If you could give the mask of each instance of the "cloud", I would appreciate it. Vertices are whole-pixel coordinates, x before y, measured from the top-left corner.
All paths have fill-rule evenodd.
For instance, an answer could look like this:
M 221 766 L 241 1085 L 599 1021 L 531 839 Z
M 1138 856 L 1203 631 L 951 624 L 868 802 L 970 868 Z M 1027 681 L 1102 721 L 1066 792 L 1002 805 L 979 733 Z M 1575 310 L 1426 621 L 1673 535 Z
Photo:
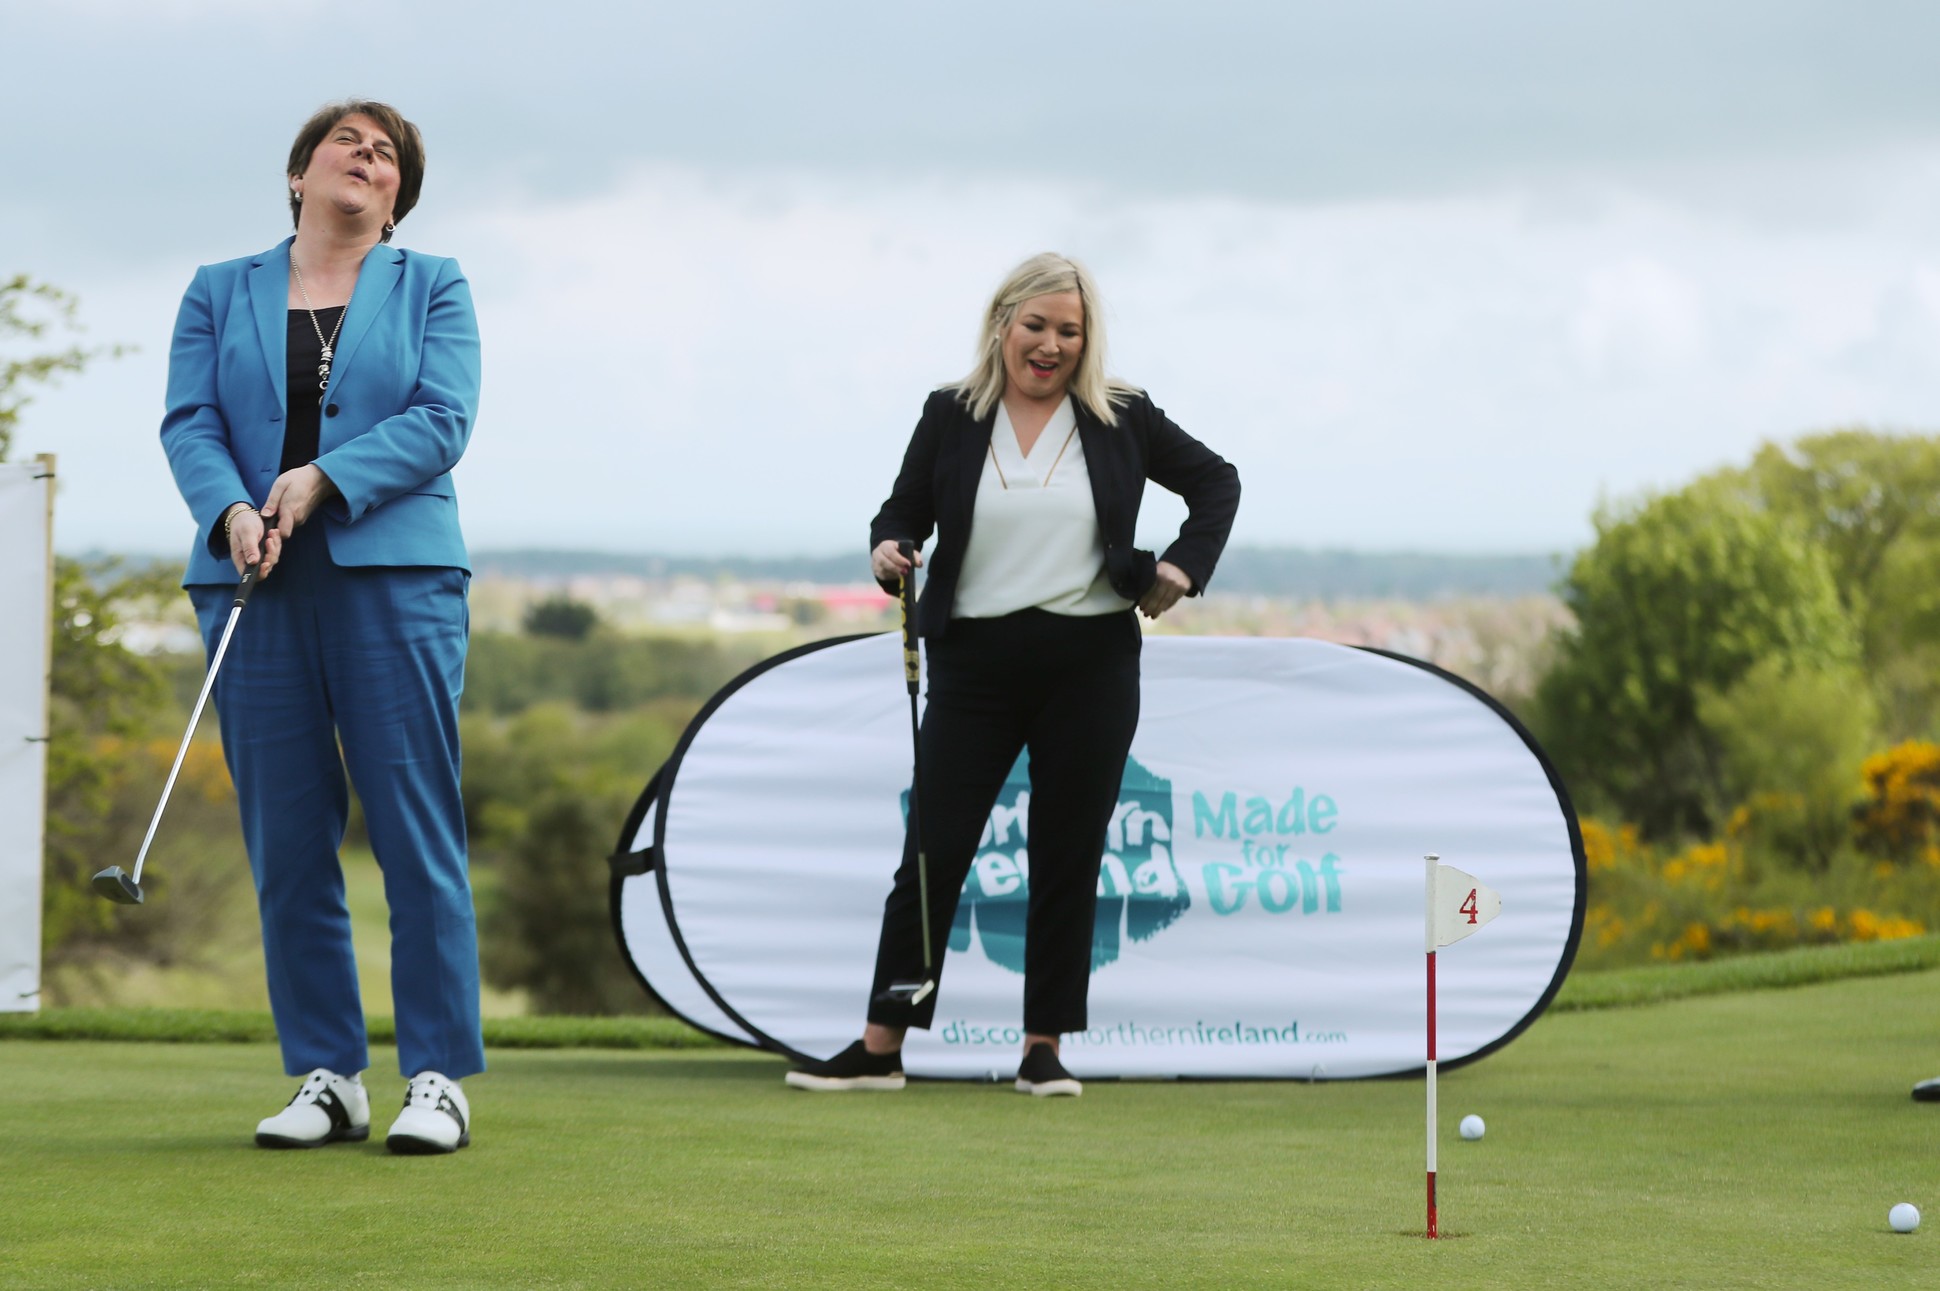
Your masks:
M 1022 256 L 1051 247 L 1088 259 L 1104 286 L 1115 367 L 1241 468 L 1248 486 L 1238 541 L 1367 547 L 1554 550 L 1581 540 L 1597 495 L 1671 483 L 1748 453 L 1760 439 L 1853 420 L 1933 426 L 1940 418 L 1929 372 L 1940 280 L 1940 236 L 1894 217 L 1836 230 L 1760 234 L 1719 215 L 1620 192 L 1377 201 L 1316 206 L 1219 198 L 1133 201 L 1089 184 L 849 182 L 797 171 L 730 179 L 684 167 L 647 166 L 600 197 L 430 210 L 412 219 L 411 244 L 460 256 L 473 280 L 487 351 L 483 418 L 459 479 L 473 542 L 691 551 L 829 551 L 855 544 L 886 491 L 926 391 L 968 368 L 979 314 L 999 277 Z M 180 522 L 156 456 L 131 458 L 121 437 L 80 451 L 68 480 L 118 498 L 93 530 L 142 545 Z M 145 311 L 145 355 L 98 377 L 154 408 L 169 305 L 186 265 L 160 289 L 133 283 L 87 299 L 99 331 L 122 336 L 110 319 Z M 1182 513 L 1154 489 L 1144 531 L 1158 543 Z M 1909 163 L 1897 156 L 1877 164 L 1899 184 Z

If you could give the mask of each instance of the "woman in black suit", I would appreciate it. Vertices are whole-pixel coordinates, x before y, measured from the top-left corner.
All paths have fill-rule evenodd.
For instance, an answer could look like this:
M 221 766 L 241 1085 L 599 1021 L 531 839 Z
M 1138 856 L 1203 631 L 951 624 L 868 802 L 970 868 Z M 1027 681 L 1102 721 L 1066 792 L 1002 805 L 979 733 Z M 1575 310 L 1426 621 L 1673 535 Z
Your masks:
M 1016 1087 L 1032 1094 L 1078 1094 L 1082 1087 L 1059 1062 L 1059 1034 L 1085 1029 L 1091 941 L 1102 848 L 1138 717 L 1140 634 L 1133 607 L 1156 619 L 1183 597 L 1203 592 L 1229 534 L 1240 494 L 1235 468 L 1168 420 L 1144 392 L 1106 377 L 1099 297 L 1087 271 L 1066 257 L 1044 253 L 1021 264 L 999 288 L 985 317 L 977 367 L 961 381 L 931 393 L 890 496 L 871 525 L 872 573 L 891 592 L 912 567 L 897 551 L 899 538 L 921 543 L 938 531 L 917 625 L 928 646 L 928 705 L 921 729 L 920 823 L 931 873 L 930 939 L 943 946 L 986 819 L 1018 754 L 1028 748 L 1031 785 L 1023 1056 Z M 900 1048 L 906 1028 L 931 1026 L 937 996 L 911 1004 L 881 998 L 888 984 L 921 976 L 923 936 L 915 838 L 909 837 L 886 907 L 865 1037 L 828 1061 L 805 1063 L 787 1076 L 790 1085 L 813 1090 L 902 1088 Z M 1190 515 L 1162 557 L 1132 546 L 1137 516 L 1146 479 L 1183 496 Z

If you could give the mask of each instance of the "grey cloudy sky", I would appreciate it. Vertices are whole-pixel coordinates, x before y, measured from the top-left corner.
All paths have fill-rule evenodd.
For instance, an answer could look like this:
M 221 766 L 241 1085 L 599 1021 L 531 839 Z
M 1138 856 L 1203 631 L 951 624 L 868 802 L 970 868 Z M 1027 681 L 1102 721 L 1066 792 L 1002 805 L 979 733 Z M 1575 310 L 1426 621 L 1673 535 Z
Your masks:
M 154 436 L 173 309 L 195 264 L 260 251 L 288 231 L 280 169 L 293 129 L 319 101 L 352 93 L 391 99 L 424 127 L 432 157 L 423 204 L 399 230 L 403 244 L 459 257 L 473 280 L 487 350 L 484 407 L 459 483 L 472 543 L 728 552 L 824 552 L 860 544 L 926 389 L 966 367 L 977 314 L 996 278 L 1025 254 L 1052 247 L 1089 260 L 1109 299 L 1113 366 L 1241 467 L 1248 488 L 1235 540 L 1373 549 L 1554 550 L 1582 542 L 1596 499 L 1676 483 L 1773 439 L 1845 422 L 1939 429 L 1940 263 L 1940 5 L 1880 2 L 1490 3 L 960 3 L 466 4 L 406 0 L 373 11 L 300 0 L 0 0 L 9 175 L 0 185 L 0 272 L 24 271 L 78 292 L 93 337 L 141 347 L 36 402 L 18 448 L 62 455 L 60 546 L 176 551 L 189 532 Z M 1145 528 L 1158 539 L 1178 508 L 1155 502 Z

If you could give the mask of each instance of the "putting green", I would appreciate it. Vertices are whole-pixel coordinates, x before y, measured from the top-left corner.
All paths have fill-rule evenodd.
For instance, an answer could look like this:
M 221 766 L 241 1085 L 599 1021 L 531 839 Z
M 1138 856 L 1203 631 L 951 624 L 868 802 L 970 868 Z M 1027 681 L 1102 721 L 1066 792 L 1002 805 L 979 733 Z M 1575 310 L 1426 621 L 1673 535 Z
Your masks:
M 394 1286 L 399 1287 L 1411 1287 L 1908 1287 L 1940 1285 L 1940 1107 L 1910 1102 L 1911 1081 L 1940 1073 L 1940 973 L 1929 972 L 1547 1017 L 1497 1056 L 1443 1077 L 1442 1243 L 1422 1241 L 1421 1082 L 1409 1080 L 1331 1084 L 1092 1084 L 1080 1100 L 1029 1100 L 999 1087 L 919 1084 L 898 1095 L 808 1095 L 784 1089 L 777 1060 L 732 1052 L 502 1051 L 490 1074 L 468 1083 L 477 1116 L 475 1146 L 451 1158 L 390 1158 L 377 1143 L 297 1154 L 256 1151 L 249 1132 L 291 1090 L 270 1047 L 0 1040 L 0 1285 L 14 1287 Z M 377 1057 L 378 1137 L 402 1090 L 386 1050 Z M 1927 1223 L 1911 1237 L 1891 1234 L 1885 1214 L 1899 1200 L 1920 1205 Z M 1487 1138 L 1463 1143 L 1454 1125 L 1468 1111 L 1487 1117 Z

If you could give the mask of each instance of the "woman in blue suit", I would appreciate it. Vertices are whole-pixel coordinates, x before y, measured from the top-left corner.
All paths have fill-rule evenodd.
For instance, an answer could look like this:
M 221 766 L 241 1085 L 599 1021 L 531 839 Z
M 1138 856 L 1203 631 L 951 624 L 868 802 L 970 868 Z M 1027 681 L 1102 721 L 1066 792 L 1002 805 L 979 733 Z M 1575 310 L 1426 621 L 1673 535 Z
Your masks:
M 390 236 L 419 198 L 425 159 L 419 130 L 386 104 L 356 101 L 327 105 L 302 126 L 286 167 L 296 234 L 267 252 L 199 269 L 185 294 L 172 341 L 162 444 L 198 530 L 184 581 L 212 650 L 242 570 L 256 564 L 262 581 L 225 657 L 214 696 L 259 900 L 270 998 L 287 1071 L 304 1079 L 289 1105 L 257 1126 L 262 1147 L 308 1147 L 369 1137 L 366 1038 L 338 851 L 347 819 L 346 769 L 363 806 L 391 911 L 393 996 L 405 1103 L 386 1140 L 393 1152 L 448 1152 L 469 1143 L 469 1105 L 458 1081 L 483 1070 L 476 940 L 459 781 L 458 706 L 468 634 L 468 566 L 450 473 L 468 442 L 478 399 L 480 351 L 469 288 L 455 261 L 391 247 Z

